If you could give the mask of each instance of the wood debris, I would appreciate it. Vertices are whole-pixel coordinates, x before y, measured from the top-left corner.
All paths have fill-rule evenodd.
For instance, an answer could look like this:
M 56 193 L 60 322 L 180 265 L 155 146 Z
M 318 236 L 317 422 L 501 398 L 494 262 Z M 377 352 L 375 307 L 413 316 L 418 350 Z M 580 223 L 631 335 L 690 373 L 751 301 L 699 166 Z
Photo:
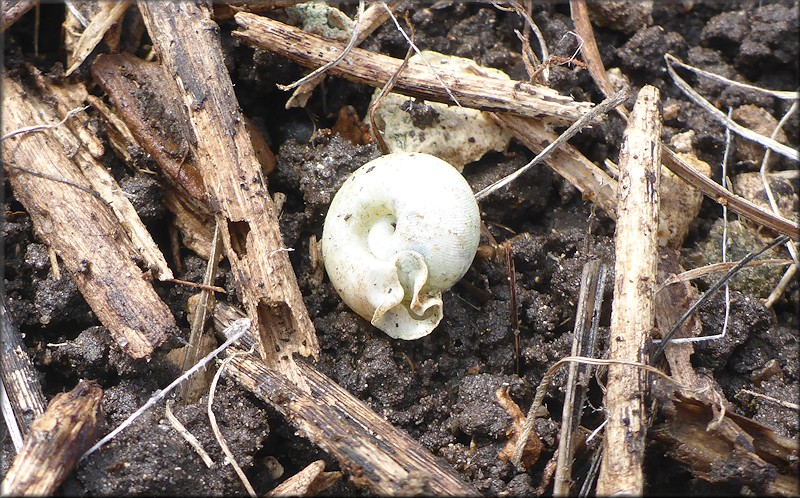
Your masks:
M 620 157 L 620 178 L 618 184 L 618 206 L 615 239 L 615 279 L 609 359 L 641 363 L 646 362 L 651 331 L 654 325 L 653 299 L 658 257 L 657 231 L 659 218 L 660 152 L 661 122 L 659 92 L 655 87 L 645 86 L 640 91 L 624 136 Z M 639 495 L 644 491 L 643 463 L 647 425 L 644 397 L 648 391 L 646 372 L 631 365 L 611 364 L 609 368 L 605 401 L 607 420 L 603 450 L 603 456 L 597 488 L 598 494 L 605 495 L 619 493 Z
M 192 143 L 192 151 L 202 176 L 211 207 L 221 231 L 225 252 L 235 277 L 254 330 L 258 334 L 260 355 L 270 365 L 301 386 L 306 383 L 297 370 L 293 354 L 317 357 L 319 349 L 315 332 L 304 303 L 279 230 L 276 210 L 266 188 L 266 183 L 236 101 L 231 81 L 224 63 L 217 30 L 209 29 L 213 24 L 209 7 L 185 3 L 154 3 L 140 2 L 139 6 L 149 33 L 159 51 L 165 69 L 170 76 L 169 85 L 176 86 L 185 104 L 196 143 Z
M 2 483 L 2 495 L 7 496 L 40 496 L 53 494 L 76 465 L 81 455 L 97 439 L 104 419 L 101 410 L 102 391 L 97 382 L 81 380 L 71 392 L 58 394 L 53 398 L 44 414 L 31 425 L 30 432 L 21 451 L 17 456 Z
M 313 496 L 317 495 L 331 486 L 342 477 L 341 471 L 328 472 L 324 472 L 325 466 L 324 460 L 317 460 L 267 493 L 267 497 Z
M 145 358 L 177 330 L 172 313 L 155 292 L 146 272 L 135 263 L 141 259 L 110 208 L 89 185 L 88 180 L 64 149 L 64 145 L 45 132 L 20 134 L 5 141 L 2 160 L 11 167 L 6 170 L 17 197 L 30 213 L 39 234 L 57 253 L 66 269 L 97 316 L 108 329 L 122 349 L 135 358 Z M 57 121 L 50 108 L 6 74 L 3 79 L 6 103 L 3 107 L 3 134 L 34 123 Z

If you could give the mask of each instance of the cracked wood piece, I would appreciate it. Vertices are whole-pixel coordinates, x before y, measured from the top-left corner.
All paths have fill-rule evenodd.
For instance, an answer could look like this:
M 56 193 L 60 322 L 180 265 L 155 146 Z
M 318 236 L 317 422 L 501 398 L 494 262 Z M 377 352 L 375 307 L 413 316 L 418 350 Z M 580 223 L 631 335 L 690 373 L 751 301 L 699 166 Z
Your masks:
M 79 113 L 63 125 L 48 131 L 61 143 L 64 150 L 69 152 L 73 161 L 81 170 L 85 179 L 107 204 L 112 210 L 136 250 L 157 279 L 164 281 L 174 278 L 165 258 L 137 213 L 132 203 L 105 166 L 99 162 L 104 152 L 102 141 L 89 131 L 88 118 L 85 114 Z M 58 113 L 64 114 L 88 101 L 88 91 L 82 83 L 57 83 L 43 75 L 36 68 L 31 68 L 36 86 Z
M 581 420 L 586 403 L 588 388 L 593 369 L 591 365 L 570 362 L 568 369 L 568 377 L 564 398 L 553 485 L 553 496 L 569 496 L 573 478 L 572 470 L 576 450 L 580 443 L 577 435 L 580 430 Z M 571 356 L 596 357 L 598 336 L 597 329 L 602 308 L 607 270 L 607 266 L 598 259 L 593 259 L 585 263 L 582 271 L 571 352 Z
M 292 353 L 318 358 L 319 347 L 314 328 L 305 306 L 279 229 L 276 210 L 257 159 L 224 62 L 219 36 L 219 27 L 211 19 L 208 5 L 181 1 L 159 2 L 140 1 L 138 5 L 165 69 L 182 96 L 197 143 L 192 147 L 195 160 L 202 174 L 211 208 L 221 229 L 223 244 L 243 302 L 252 321 L 252 330 L 258 338 L 259 351 L 266 364 L 282 373 L 302 388 L 306 383 L 297 369 Z
M 93 78 L 103 89 L 140 146 L 155 160 L 167 178 L 194 199 L 207 203 L 206 191 L 200 171 L 190 150 L 189 143 L 196 140 L 190 127 L 187 112 L 181 104 L 182 96 L 159 64 L 144 61 L 130 54 L 102 54 L 97 57 L 91 68 Z
M 8 0 L 2 3 L 0 15 L 0 33 L 2 33 L 12 25 L 27 12 L 32 8 L 38 4 L 38 0 Z
M 318 460 L 313 462 L 296 474 L 290 477 L 266 494 L 265 497 L 287 497 L 310 496 L 317 496 L 323 491 L 327 489 L 342 477 L 341 471 L 328 472 L 324 472 L 325 466 L 325 460 Z
M 749 219 L 790 237 L 794 240 L 800 240 L 800 225 L 763 209 L 743 198 L 729 192 L 690 166 L 666 146 L 662 146 L 663 164 L 687 183 L 715 201 L 726 204 L 730 210 Z M 317 44 L 312 35 L 301 31 L 291 31 L 294 37 L 304 42 L 297 45 L 280 40 L 273 40 L 274 34 L 265 29 L 264 25 L 284 33 L 285 25 L 245 13 L 236 14 L 237 22 L 247 25 L 232 34 L 266 50 L 273 50 L 272 42 L 279 43 L 283 52 L 278 52 L 293 59 L 307 57 L 316 62 L 310 67 L 318 67 L 333 59 L 342 48 L 333 49 L 333 54 L 326 54 L 328 47 L 335 46 L 333 41 L 327 40 L 321 45 Z M 600 205 L 613 219 L 616 204 L 614 180 L 576 151 L 565 156 L 578 170 L 563 167 L 558 172 L 589 198 Z M 330 69 L 329 73 L 360 83 L 380 88 L 390 79 L 403 61 L 359 49 L 352 49 L 349 60 L 347 56 L 338 66 Z M 421 78 L 420 85 L 432 94 L 421 97 L 436 102 L 452 102 L 432 72 L 425 73 L 414 73 L 415 78 Z M 505 115 L 502 111 L 496 113 L 505 120 L 513 118 L 521 120 L 514 125 L 522 131 L 515 137 L 535 151 L 541 151 L 544 146 L 533 146 L 537 140 L 543 139 L 547 134 L 532 132 L 528 137 L 523 133 L 525 121 L 516 116 Z M 465 106 L 480 108 L 468 99 L 460 102 Z M 395 88 L 399 93 L 416 96 L 412 91 Z M 318 52 L 300 53 L 310 47 L 315 47 Z M 368 66 L 368 70 L 347 64 L 363 64 Z M 512 114 L 512 109 L 497 109 Z M 481 86 L 478 91 L 481 95 L 486 92 Z M 546 161 L 552 169 L 554 161 Z M 480 78 L 483 82 L 489 78 Z
M 698 298 L 699 293 L 690 282 L 678 282 L 663 287 L 655 295 L 655 311 L 656 325 L 660 338 L 665 337 L 672 326 Z M 665 348 L 664 355 L 668 363 L 670 376 L 683 386 L 698 389 L 703 388 L 706 383 L 695 371 L 692 365 L 691 358 L 695 351 L 693 344 L 689 342 L 683 343 L 670 342 Z M 682 272 L 679 250 L 668 247 L 662 247 L 658 268 L 658 282 L 660 286 L 666 279 Z M 702 324 L 699 314 L 695 313 L 680 328 L 675 338 L 696 337 L 702 334 Z
M 718 407 L 719 400 L 709 399 L 709 393 L 692 393 L 657 380 L 656 392 L 666 417 L 664 421 L 652 430 L 652 439 L 672 458 L 687 466 L 692 475 L 707 482 L 742 486 L 741 494 L 772 496 L 798 496 L 800 492 L 800 480 L 798 476 L 798 440 L 781 436 L 772 429 L 753 420 L 727 411 L 721 419 Z
M 546 118 L 554 124 L 563 125 L 571 124 L 592 108 L 592 103 L 578 102 L 547 87 L 524 82 L 494 78 L 458 71 L 447 71 L 437 67 L 435 74 L 425 62 L 410 62 L 397 78 L 393 88 L 394 92 L 422 99 L 453 104 L 452 100 L 442 87 L 441 79 L 462 106 L 488 111 L 502 111 L 523 116 Z M 335 60 L 344 49 L 347 44 L 314 35 L 273 20 L 240 11 L 234 17 L 241 28 L 233 32 L 233 36 L 259 48 L 277 53 L 307 67 L 316 68 Z M 354 47 L 338 64 L 328 69 L 326 74 L 338 76 L 352 81 L 377 87 L 383 87 L 402 64 L 401 60 Z
M 156 293 L 149 278 L 136 263 L 140 258 L 109 206 L 98 198 L 85 177 L 50 130 L 20 134 L 6 140 L 3 145 L 3 159 L 8 177 L 16 195 L 32 218 L 37 235 L 58 254 L 70 276 L 102 324 L 106 327 L 123 350 L 134 359 L 148 357 L 155 348 L 178 331 L 171 312 Z M 11 78 L 4 75 L 3 133 L 35 124 L 58 122 L 49 107 Z
M 285 380 L 252 355 L 242 354 L 231 359 L 225 373 L 258 397 L 268 403 L 309 439 L 338 460 L 341 468 L 355 484 L 362 486 L 379 495 L 421 495 L 474 496 L 478 493 L 462 480 L 455 471 L 443 464 L 421 445 L 369 409 L 366 405 L 330 379 L 302 361 L 297 362 L 300 372 L 306 379 L 309 389 L 306 393 Z
M 640 91 L 624 135 L 620 155 L 617 215 L 615 238 L 615 284 L 611 325 L 609 359 L 618 361 L 646 363 L 647 348 L 654 325 L 654 290 L 656 283 L 658 256 L 657 232 L 658 228 L 661 144 L 660 140 L 661 124 L 659 92 L 655 87 L 645 86 Z M 642 495 L 644 488 L 643 461 L 647 430 L 644 398 L 647 392 L 647 375 L 642 369 L 629 365 L 613 364 L 609 366 L 605 404 L 607 420 L 603 449 L 603 456 L 597 487 L 597 495 L 610 495 L 620 493 L 628 495 Z
M 0 303 L 0 377 L 5 387 L 19 427 L 23 436 L 28 433 L 31 423 L 45 412 L 46 403 L 37 374 L 19 332 L 12 322 L 4 301 Z
M 406 434 L 392 425 L 328 377 L 316 370 L 314 366 L 303 361 L 298 362 L 300 374 L 307 379 L 308 391 L 304 392 L 277 375 L 251 354 L 244 354 L 232 359 L 224 373 L 271 405 L 312 442 L 336 458 L 340 464 L 340 468 L 350 474 L 356 484 L 364 486 L 374 493 L 385 495 L 427 495 L 438 494 L 473 495 L 478 494 L 452 470 Z M 214 325 L 218 334 L 232 333 L 228 326 L 244 316 L 236 307 L 223 302 L 217 302 L 214 311 Z M 249 350 L 254 342 L 252 335 L 245 334 L 235 345 L 243 350 Z
M 103 422 L 103 415 L 101 410 L 102 390 L 97 382 L 81 380 L 75 388 L 67 393 L 60 393 L 55 396 L 42 416 L 34 421 L 22 447 L 5 477 L 0 488 L 3 496 L 44 496 L 53 494 L 74 468 L 83 452 L 91 446 L 97 438 Z

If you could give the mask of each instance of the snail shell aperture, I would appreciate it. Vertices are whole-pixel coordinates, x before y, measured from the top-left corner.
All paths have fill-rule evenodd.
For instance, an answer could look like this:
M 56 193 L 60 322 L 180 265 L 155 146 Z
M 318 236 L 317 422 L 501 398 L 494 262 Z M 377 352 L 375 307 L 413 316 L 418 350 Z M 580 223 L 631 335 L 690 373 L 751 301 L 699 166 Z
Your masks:
M 480 214 L 472 190 L 464 178 L 448 163 L 429 154 L 400 152 L 386 155 L 365 164 L 349 177 L 334 197 L 324 223 L 322 246 L 324 265 L 334 288 L 349 307 L 393 338 L 413 340 L 430 334 L 442 319 L 442 292 L 452 287 L 468 270 L 476 252 L 480 235 Z

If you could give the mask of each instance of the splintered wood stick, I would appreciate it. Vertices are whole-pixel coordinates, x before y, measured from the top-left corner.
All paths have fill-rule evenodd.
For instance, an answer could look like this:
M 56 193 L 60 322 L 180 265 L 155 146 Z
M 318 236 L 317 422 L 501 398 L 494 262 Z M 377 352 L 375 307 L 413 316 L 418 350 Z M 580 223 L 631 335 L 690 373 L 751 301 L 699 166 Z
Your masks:
M 239 355 L 228 363 L 224 375 L 231 377 L 246 389 L 272 406 L 311 441 L 337 459 L 341 469 L 347 473 L 356 484 L 367 487 L 371 492 L 382 495 L 419 494 L 475 495 L 476 491 L 463 481 L 458 475 L 405 433 L 393 426 L 358 399 L 306 362 L 298 361 L 300 373 L 306 378 L 309 391 L 303 392 L 269 369 L 253 355 Z M 225 302 L 217 302 L 214 311 L 214 325 L 218 333 L 231 334 L 230 324 L 243 317 L 241 311 Z M 252 346 L 254 341 L 251 335 L 245 334 L 235 345 L 245 351 Z
M 81 380 L 73 390 L 67 393 L 60 393 L 55 396 L 42 416 L 35 420 L 21 450 L 14 460 L 0 487 L 3 496 L 43 496 L 53 494 L 76 465 L 83 452 L 93 444 L 99 434 L 104 419 L 101 410 L 102 390 L 96 382 Z
M 654 292 L 657 274 L 658 252 L 657 234 L 659 215 L 659 193 L 661 158 L 661 122 L 659 92 L 655 87 L 645 86 L 640 91 L 624 135 L 620 155 L 617 214 L 615 238 L 615 281 L 611 328 L 609 359 L 630 362 L 647 363 L 647 347 L 654 324 Z M 603 449 L 603 456 L 597 487 L 597 495 L 625 494 L 638 495 L 643 494 L 644 477 L 642 468 L 647 431 L 644 400 L 647 390 L 645 371 L 630 365 L 613 364 L 609 366 L 605 404 L 607 419 Z
M 553 496 L 569 496 L 572 482 L 572 468 L 576 446 L 574 436 L 578 431 L 586 399 L 586 394 L 591 377 L 592 365 L 571 362 L 568 367 L 568 380 L 565 393 L 554 480 Z M 597 329 L 601 311 L 607 271 L 606 265 L 596 258 L 583 265 L 572 347 L 571 356 L 595 357 L 597 346 Z
M 719 398 L 715 399 L 706 392 L 702 394 L 678 389 L 655 389 L 663 397 L 666 420 L 652 431 L 652 438 L 668 456 L 688 467 L 693 476 L 711 484 L 721 483 L 730 486 L 744 486 L 756 495 L 797 497 L 800 493 L 800 480 L 797 473 L 797 457 L 800 447 L 796 438 L 789 438 L 779 435 L 772 429 L 754 420 L 729 412 L 720 417 Z M 733 469 L 729 472 L 720 471 L 721 468 Z M 714 428 L 710 429 L 709 421 L 713 421 Z
M 206 190 L 196 160 L 190 152 L 189 143 L 194 140 L 187 112 L 182 104 L 182 95 L 160 64 L 145 61 L 131 54 L 101 54 L 95 59 L 91 69 L 93 78 L 103 89 L 140 146 L 154 159 L 170 182 L 200 203 L 207 203 Z
M 150 35 L 173 85 L 177 86 L 188 113 L 196 144 L 192 144 L 192 153 L 201 172 L 211 208 L 221 231 L 224 249 L 229 262 L 258 343 L 259 351 L 266 364 L 300 386 L 306 385 L 294 362 L 293 353 L 318 358 L 319 347 L 314 328 L 303 301 L 279 228 L 275 206 L 271 199 L 224 62 L 217 24 L 212 21 L 209 5 L 181 1 L 155 2 L 140 1 L 138 5 Z
M 32 422 L 45 412 L 46 403 L 39 380 L 19 332 L 12 322 L 4 301 L 0 305 L 0 376 L 5 387 L 19 427 L 22 435 L 26 435 Z
M 3 162 L 15 194 L 30 215 L 37 233 L 58 255 L 86 301 L 123 350 L 134 359 L 148 357 L 155 348 L 178 331 L 172 313 L 156 293 L 148 276 L 136 263 L 140 258 L 108 204 L 101 200 L 63 146 L 48 130 L 37 132 L 21 133 L 3 141 Z M 45 103 L 9 76 L 4 75 L 3 134 L 34 124 L 52 123 L 60 121 Z
M 329 472 L 324 472 L 325 466 L 325 460 L 318 460 L 313 462 L 296 474 L 289 478 L 265 495 L 267 497 L 285 497 L 308 496 L 316 496 L 339 480 L 342 476 L 341 471 Z
M 529 107 L 525 107 L 527 100 L 519 102 L 520 91 L 499 91 L 494 86 L 499 80 L 472 74 L 457 73 L 451 77 L 449 72 L 433 72 L 423 63 L 410 66 L 402 72 L 394 89 L 398 93 L 452 104 L 452 100 L 437 78 L 437 73 L 464 106 L 494 111 L 510 129 L 516 128 L 515 137 L 535 152 L 541 151 L 545 145 L 557 137 L 555 133 L 537 129 L 531 122 L 530 126 L 521 116 L 551 116 L 546 121 L 569 125 L 588 110 L 587 103 L 574 102 L 545 87 L 533 86 L 537 92 L 549 92 L 529 95 Z M 247 13 L 237 13 L 235 18 L 242 28 L 232 33 L 252 45 L 281 54 L 303 65 L 314 68 L 321 66 L 334 59 L 344 49 L 344 44 L 322 38 L 265 18 Z M 772 213 L 737 195 L 730 193 L 689 165 L 667 147 L 662 145 L 662 163 L 687 183 L 715 201 L 726 203 L 731 211 L 796 240 L 800 240 L 800 227 L 797 223 Z M 575 186 L 589 199 L 596 203 L 611 217 L 615 218 L 615 181 L 576 150 L 567 150 L 567 154 L 560 156 L 572 166 L 559 166 L 565 163 L 554 158 L 546 163 Z M 353 49 L 340 63 L 329 70 L 330 74 L 379 88 L 394 76 L 404 61 L 360 49 Z M 466 88 L 459 87 L 452 79 L 469 82 Z M 541 99 L 548 101 L 544 109 L 539 107 Z M 512 125 L 507 122 L 514 118 L 519 120 Z M 455 89 L 469 96 L 463 98 Z M 515 85 L 532 85 L 511 81 Z M 548 140 L 544 145 L 536 144 Z
M 443 86 L 457 99 L 460 105 L 486 111 L 503 111 L 527 117 L 547 117 L 555 124 L 568 125 L 575 121 L 592 107 L 592 103 L 578 102 L 547 87 L 518 81 L 487 77 L 455 70 L 450 71 L 439 68 L 434 72 L 425 62 L 411 62 L 399 75 L 394 83 L 393 92 L 433 101 L 455 104 Z M 324 38 L 267 18 L 243 12 L 233 16 L 241 28 L 233 32 L 233 36 L 262 49 L 277 53 L 305 66 L 315 68 L 325 65 L 338 57 L 345 48 L 344 43 Z M 339 63 L 328 70 L 328 74 L 376 87 L 383 87 L 402 65 L 401 60 L 360 49 L 354 47 Z
M 0 6 L 0 33 L 4 32 L 9 27 L 12 25 L 21 17 L 32 8 L 38 4 L 38 0 L 16 0 L 3 2 Z
M 103 142 L 90 130 L 89 119 L 85 113 L 79 113 L 62 126 L 51 129 L 50 132 L 72 156 L 74 164 L 78 165 L 92 189 L 98 193 L 111 209 L 147 267 L 151 270 L 156 278 L 163 281 L 174 277 L 162 253 L 138 215 L 133 205 L 106 167 L 101 162 L 104 151 Z M 61 82 L 57 83 L 41 74 L 40 70 L 28 65 L 34 83 L 49 104 L 54 105 L 59 114 L 66 114 L 71 110 L 82 106 L 89 96 L 87 89 L 82 83 Z
M 338 460 L 341 468 L 355 484 L 362 486 L 379 495 L 425 495 L 474 496 L 478 493 L 466 484 L 452 469 L 442 464 L 425 448 L 372 411 L 363 403 L 333 381 L 301 360 L 297 364 L 309 387 L 309 392 L 304 392 L 273 371 L 252 355 L 238 355 L 231 359 L 225 373 L 280 413 L 309 439 Z

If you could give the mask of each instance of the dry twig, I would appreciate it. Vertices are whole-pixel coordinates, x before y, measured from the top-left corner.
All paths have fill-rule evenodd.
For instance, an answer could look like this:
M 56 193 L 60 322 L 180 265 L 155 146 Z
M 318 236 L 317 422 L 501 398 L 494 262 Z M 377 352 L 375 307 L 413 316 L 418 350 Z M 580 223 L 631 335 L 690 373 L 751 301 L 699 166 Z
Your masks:
M 434 72 L 423 62 L 411 62 L 396 81 L 395 90 L 399 93 L 431 101 L 451 103 L 452 99 L 443 86 L 447 88 L 462 106 L 488 111 L 503 111 L 530 117 L 546 117 L 556 124 L 569 125 L 590 110 L 592 103 L 577 102 L 549 88 L 522 82 L 449 71 L 439 68 Z M 328 63 L 342 50 L 341 43 L 314 35 L 273 20 L 245 13 L 239 13 L 234 17 L 241 28 L 232 33 L 235 37 L 255 46 L 287 57 L 304 66 L 315 67 Z M 339 76 L 355 82 L 381 87 L 396 73 L 401 62 L 397 59 L 354 48 L 339 64 L 329 69 L 328 74 Z
M 295 367 L 293 354 L 318 357 L 319 348 L 313 325 L 306 309 L 279 229 L 276 212 L 247 131 L 223 57 L 217 26 L 211 19 L 211 13 L 207 5 L 176 1 L 155 3 L 142 1 L 138 4 L 150 35 L 173 85 L 177 87 L 185 104 L 195 139 L 192 150 L 202 175 L 212 209 L 221 231 L 225 252 L 258 340 L 260 354 L 267 364 L 303 387 L 304 380 Z
M 26 435 L 32 422 L 45 412 L 46 403 L 38 377 L 18 330 L 12 322 L 4 301 L 0 303 L 0 377 L 13 410 L 13 414 L 22 436 Z
M 624 135 L 620 156 L 620 178 L 618 184 L 617 222 L 615 236 L 615 281 L 609 359 L 642 362 L 647 356 L 650 333 L 655 324 L 653 303 L 658 257 L 657 233 L 659 214 L 659 191 L 661 166 L 660 139 L 661 123 L 659 93 L 655 87 L 645 86 L 640 92 Z M 597 494 L 607 495 L 621 492 L 627 494 L 642 494 L 644 487 L 643 464 L 646 430 L 647 430 L 644 397 L 647 393 L 646 376 L 641 370 L 618 365 L 609 365 L 605 405 L 607 422 L 603 448 L 603 457 L 597 487 Z
M 236 352 L 229 356 L 222 362 L 214 376 L 210 386 L 207 404 L 207 414 L 215 437 L 226 457 L 227 461 L 234 469 L 237 475 L 251 497 L 255 498 L 257 495 L 251 484 L 228 446 L 226 441 L 219 428 L 213 409 L 213 402 L 217 384 L 222 373 L 228 363 L 238 355 L 248 354 L 245 352 Z
M 165 405 L 165 414 L 168 420 L 173 427 L 192 447 L 208 468 L 210 468 L 215 464 L 211 458 L 194 435 L 190 432 L 186 428 L 173 413 L 172 410 L 173 400 L 168 400 Z
M 103 421 L 101 409 L 102 390 L 96 382 L 82 380 L 71 392 L 56 394 L 44 414 L 31 425 L 30 432 L 22 448 L 5 477 L 1 487 L 3 496 L 40 496 L 53 494 L 76 465 L 81 454 L 97 437 Z
M 312 442 L 336 458 L 342 470 L 349 475 L 354 483 L 380 495 L 410 494 L 475 495 L 476 491 L 463 481 L 451 467 L 444 465 L 421 445 L 369 409 L 366 405 L 311 365 L 302 361 L 297 364 L 311 391 L 303 392 L 252 355 L 241 355 L 233 359 L 224 373 L 274 408 Z M 214 313 L 215 327 L 222 328 L 242 315 L 236 308 L 219 302 Z M 246 334 L 237 346 L 247 349 L 253 345 L 253 338 Z M 221 331 L 226 337 L 229 332 Z
M 38 5 L 38 0 L 13 0 L 4 2 L 0 8 L 2 12 L 0 15 L 0 33 L 2 33 L 33 7 Z
M 569 496 L 572 478 L 573 451 L 575 447 L 573 435 L 578 430 L 586 399 L 586 393 L 591 375 L 591 366 L 574 362 L 569 364 L 568 380 L 565 392 L 557 454 L 557 463 L 554 479 L 553 496 Z M 607 267 L 598 260 L 591 260 L 585 264 L 583 268 L 573 336 L 571 356 L 595 357 L 597 348 L 597 332 L 603 300 Z
M 49 179 L 53 177 L 63 179 L 72 184 L 85 186 L 89 181 L 76 163 L 66 152 L 61 138 L 67 139 L 66 130 L 57 129 L 65 134 L 30 133 L 13 137 L 4 142 L 3 161 L 8 165 L 25 165 L 25 170 L 15 167 L 6 169 L 16 196 L 25 206 L 39 234 L 57 253 L 89 305 L 125 352 L 136 359 L 149 356 L 155 348 L 176 332 L 176 326 L 171 312 L 156 293 L 149 278 L 136 264 L 140 257 L 109 205 L 75 188 Z M 43 121 L 56 121 L 48 106 L 10 77 L 4 76 L 3 124 L 5 132 Z M 92 159 L 88 154 L 80 156 L 82 165 L 86 167 Z M 108 174 L 102 166 L 96 164 L 92 171 L 101 169 Z

